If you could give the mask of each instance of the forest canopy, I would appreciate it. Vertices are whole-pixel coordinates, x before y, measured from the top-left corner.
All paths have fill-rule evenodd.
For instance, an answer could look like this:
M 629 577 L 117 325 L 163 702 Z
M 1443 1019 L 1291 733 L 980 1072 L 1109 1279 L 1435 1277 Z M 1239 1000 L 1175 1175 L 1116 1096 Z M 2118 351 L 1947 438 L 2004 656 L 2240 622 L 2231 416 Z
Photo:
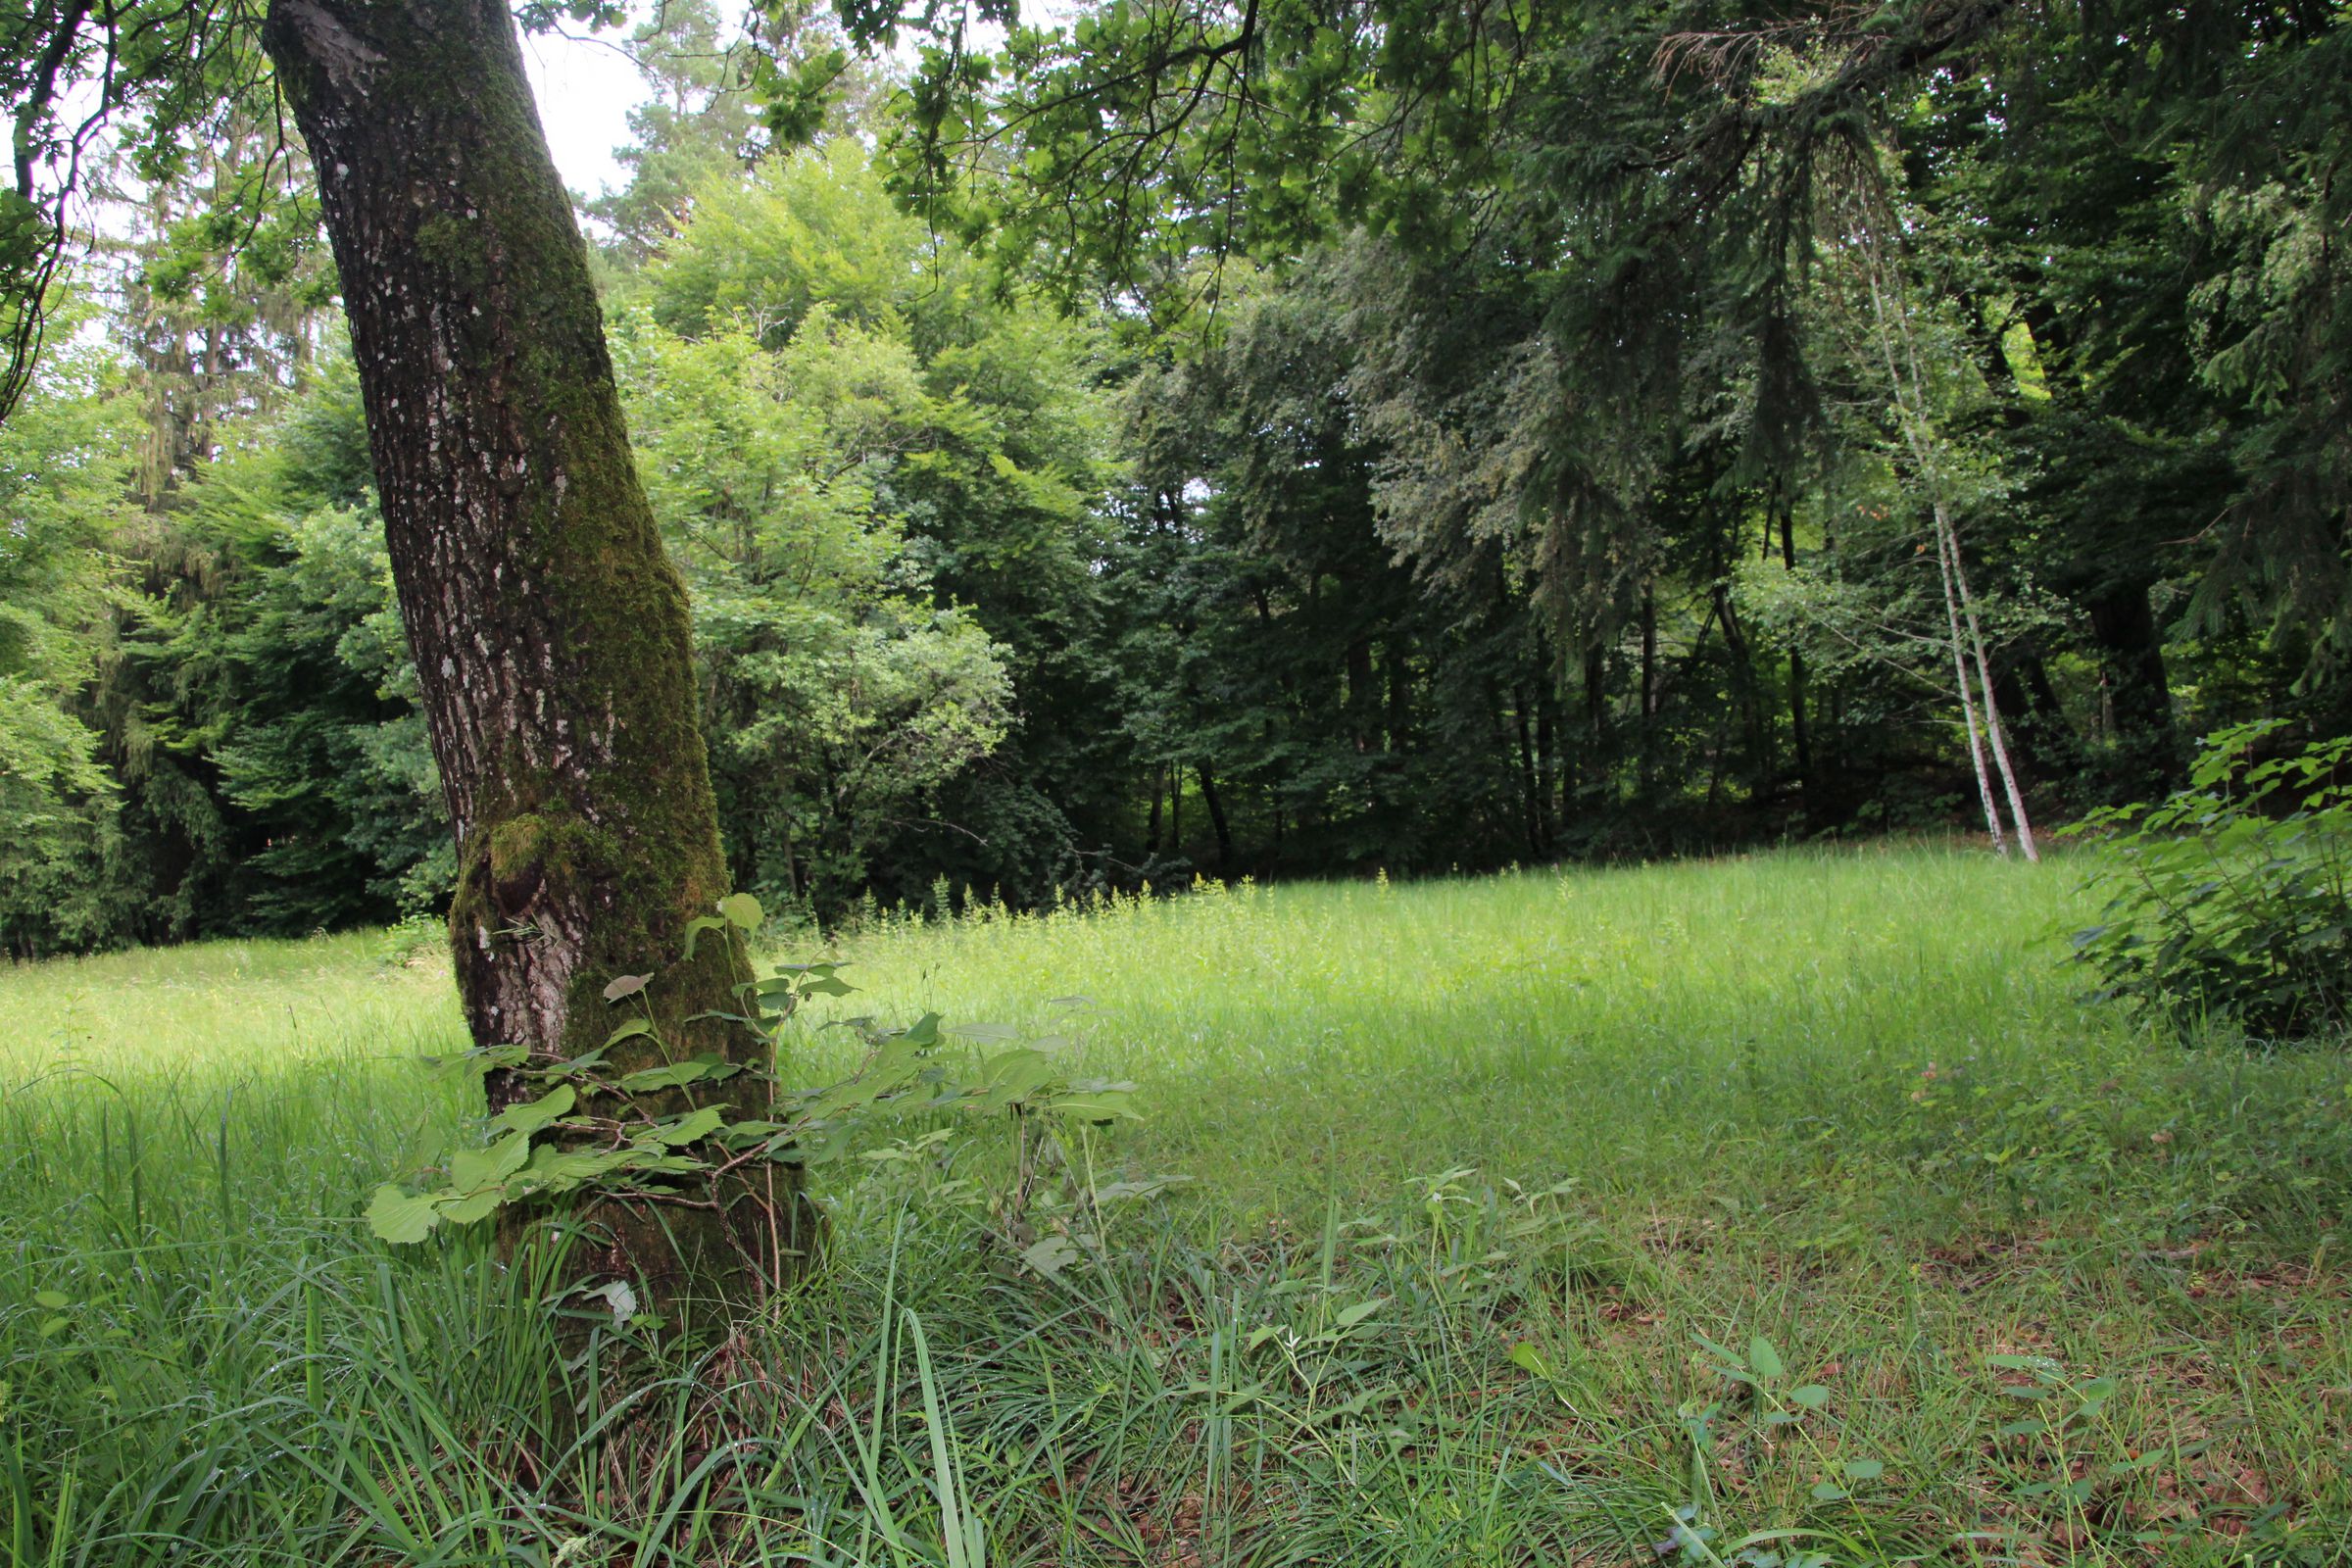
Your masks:
M 2178 782 L 2193 736 L 2255 716 L 2286 719 L 2276 744 L 2351 729 L 2352 308 L 2345 289 L 2352 16 L 2341 4 L 1472 5 L 1132 2 L 993 33 L 851 6 L 838 19 L 669 0 L 629 38 L 650 82 L 620 189 L 581 200 L 640 475 L 692 602 L 699 700 L 732 877 L 771 907 L 837 922 L 871 905 L 1041 904 L 1094 890 L 1218 876 L 1417 872 L 2074 815 Z M 18 155 L 0 228 L 0 307 L 24 383 L 0 429 L 0 937 L 15 954 L 380 922 L 445 906 L 456 867 L 385 551 L 358 387 L 310 173 L 232 7 L 67 5 L 47 0 L 0 33 Z M 99 130 L 88 117 L 133 74 L 147 93 Z

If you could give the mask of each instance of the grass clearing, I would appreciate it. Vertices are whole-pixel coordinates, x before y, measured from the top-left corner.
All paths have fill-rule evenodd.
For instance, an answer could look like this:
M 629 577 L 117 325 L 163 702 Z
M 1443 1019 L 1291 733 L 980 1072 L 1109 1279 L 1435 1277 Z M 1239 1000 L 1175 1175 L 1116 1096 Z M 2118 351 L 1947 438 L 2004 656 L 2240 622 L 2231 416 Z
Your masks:
M 610 1347 L 568 1367 L 521 1279 L 466 1236 L 386 1250 L 356 1220 L 368 1189 L 464 1125 L 464 1087 L 414 1062 L 465 1043 L 442 971 L 383 962 L 369 938 L 223 946 L 0 970 L 0 1551 L 27 1563 L 1627 1563 L 1659 1561 L 2333 1563 L 2352 1555 L 2352 1346 L 2341 1234 L 2352 1179 L 2341 1052 L 2263 1056 L 2220 1041 L 2190 1052 L 2081 1002 L 2061 961 L 2076 877 L 1929 846 L 1415 884 L 1233 888 L 1082 915 L 881 926 L 845 945 L 862 1007 L 1064 1036 L 1086 1068 L 1138 1080 L 1150 1116 L 1098 1145 L 1099 1175 L 1191 1179 L 1110 1216 L 1107 1250 L 1047 1280 L 988 1242 L 985 1201 L 1004 1153 L 985 1138 L 825 1177 L 839 1245 L 822 1280 L 715 1351 Z M 812 1075 L 845 1035 L 808 1036 Z

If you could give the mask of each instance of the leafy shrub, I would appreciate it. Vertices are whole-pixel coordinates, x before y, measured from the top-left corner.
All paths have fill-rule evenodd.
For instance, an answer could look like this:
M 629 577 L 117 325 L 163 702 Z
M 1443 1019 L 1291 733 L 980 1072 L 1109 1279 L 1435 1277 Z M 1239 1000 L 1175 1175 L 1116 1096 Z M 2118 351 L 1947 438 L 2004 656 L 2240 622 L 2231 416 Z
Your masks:
M 605 988 L 605 1000 L 624 1014 L 603 1044 L 570 1060 L 535 1061 L 523 1046 L 476 1047 L 453 1060 L 473 1071 L 510 1070 L 543 1091 L 487 1118 L 478 1147 L 461 1147 L 416 1181 L 379 1185 L 365 1216 L 377 1237 L 397 1245 L 421 1242 L 439 1225 L 483 1222 L 506 1205 L 580 1196 L 626 1201 L 666 1200 L 681 1181 L 704 1183 L 757 1161 L 799 1167 L 839 1160 L 906 1122 L 1009 1116 L 1016 1131 L 1015 1188 L 994 1205 L 1000 1228 L 1031 1268 L 1053 1275 L 1091 1240 L 1081 1225 L 1100 1214 L 1102 1194 L 1067 1192 L 1059 1204 L 1037 1190 L 1045 1167 L 1069 1168 L 1065 1130 L 1134 1116 L 1131 1082 L 1068 1078 L 1048 1049 L 1012 1043 L 1011 1031 L 987 1024 L 949 1030 L 936 1012 L 906 1028 L 890 1028 L 867 1016 L 844 1021 L 864 1042 L 865 1056 L 851 1076 L 824 1088 L 796 1090 L 780 1082 L 775 1065 L 788 1030 L 809 1000 L 851 994 L 835 962 L 776 964 L 773 977 L 737 987 L 745 1012 L 711 1014 L 756 1032 L 766 1062 L 752 1068 L 710 1054 L 685 1058 L 665 1041 L 645 993 L 651 974 L 620 975 Z M 685 927 L 684 958 L 707 934 L 756 933 L 766 919 L 758 899 L 738 892 Z M 720 1104 L 675 1109 L 662 1093 L 740 1076 L 758 1086 L 737 1099 L 764 1113 L 732 1121 Z M 661 1046 L 663 1063 L 622 1073 L 605 1062 L 609 1051 L 642 1036 Z M 945 1127 L 868 1154 L 869 1160 L 905 1160 L 946 1137 Z M 956 1056 L 969 1059 L 965 1075 L 950 1076 Z M 956 1037 L 981 1049 L 956 1051 Z
M 2306 1037 L 2352 1022 L 2352 737 L 2317 743 L 2294 755 L 2258 760 L 2255 748 L 2278 725 L 2273 721 L 2226 729 L 2209 738 L 2192 769 L 2190 785 L 2161 803 L 2094 811 L 2075 832 L 2111 831 L 2109 858 L 2090 885 L 2107 896 L 2100 923 L 2075 935 L 2076 957 L 2098 973 L 2101 998 L 2116 998 L 2180 1024 L 2226 1016 L 2253 1036 L 2274 1039 Z

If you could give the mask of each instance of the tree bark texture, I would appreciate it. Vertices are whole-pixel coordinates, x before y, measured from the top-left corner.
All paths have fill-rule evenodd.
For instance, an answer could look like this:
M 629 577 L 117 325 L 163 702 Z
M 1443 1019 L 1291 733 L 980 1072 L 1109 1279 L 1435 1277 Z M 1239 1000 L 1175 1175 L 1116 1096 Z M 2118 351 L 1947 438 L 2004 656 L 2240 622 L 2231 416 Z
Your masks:
M 749 1034 L 694 1015 L 734 1005 L 749 963 L 740 941 L 706 941 L 692 963 L 678 961 L 684 925 L 729 891 L 692 677 L 687 603 L 634 468 L 584 244 L 542 134 L 505 0 L 272 0 L 264 37 L 312 154 L 349 318 L 396 587 L 457 840 L 460 881 L 450 919 L 459 986 L 475 1042 L 560 1061 L 601 1044 L 619 1020 L 601 994 L 618 974 L 652 973 L 646 994 L 674 1053 L 751 1058 Z M 716 1291 L 739 1300 L 756 1281 L 787 1274 L 806 1250 L 798 1192 L 773 1193 L 764 1179 L 660 1208 L 608 1203 L 590 1215 L 584 1269 L 640 1277 L 661 1300 Z M 623 1071 L 661 1057 L 642 1036 L 606 1058 Z M 528 1082 L 492 1074 L 492 1109 L 527 1091 Z

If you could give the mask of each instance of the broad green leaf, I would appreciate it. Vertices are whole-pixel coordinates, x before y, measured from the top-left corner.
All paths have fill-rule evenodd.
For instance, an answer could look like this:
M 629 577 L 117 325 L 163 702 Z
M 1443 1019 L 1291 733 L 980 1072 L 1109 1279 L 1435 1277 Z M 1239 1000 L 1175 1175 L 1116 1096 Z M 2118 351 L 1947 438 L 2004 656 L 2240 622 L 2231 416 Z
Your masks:
M 578 1099 L 575 1090 L 569 1084 L 561 1084 L 547 1094 L 534 1101 L 510 1106 L 492 1119 L 491 1129 L 516 1132 L 527 1136 L 537 1133 L 572 1109 Z
M 441 1201 L 437 1206 L 437 1213 L 443 1221 L 454 1224 L 469 1224 L 487 1217 L 505 1200 L 506 1193 L 501 1187 L 488 1187 L 475 1193 Z
M 655 1141 L 672 1149 L 707 1137 L 717 1129 L 724 1120 L 722 1111 L 716 1106 L 705 1106 L 677 1119 L 651 1128 L 649 1136 Z
M 720 900 L 717 906 L 721 915 L 735 927 L 746 932 L 756 931 L 761 924 L 764 917 L 760 904 L 756 897 L 748 893 L 737 892 Z
M 605 987 L 602 994 L 607 1003 L 613 1003 L 638 994 L 644 990 L 652 977 L 650 974 L 625 974 L 615 978 Z
M 683 1086 L 725 1074 L 734 1069 L 714 1055 L 705 1055 L 685 1061 L 645 1069 L 625 1075 L 619 1081 L 619 1088 L 628 1093 L 643 1093 Z
M 869 1103 L 890 1086 L 878 1086 L 873 1079 L 861 1076 L 842 1082 L 825 1091 L 808 1103 L 805 1120 L 813 1123 L 824 1123 L 854 1106 Z
M 706 931 L 725 930 L 729 924 L 724 918 L 717 916 L 702 916 L 690 921 L 685 928 L 682 960 L 692 960 L 696 954 L 699 937 Z
M 564 1151 L 548 1146 L 535 1151 L 532 1160 L 520 1177 L 530 1184 L 554 1192 L 564 1192 L 596 1180 L 611 1172 L 628 1165 L 639 1157 L 635 1150 L 594 1152 L 588 1151 Z
M 1785 1375 L 1786 1367 L 1779 1352 L 1770 1341 L 1761 1335 L 1751 1338 L 1747 1359 L 1749 1367 L 1761 1378 L 1770 1381 Z
M 975 1109 L 995 1109 L 1027 1100 L 1054 1077 L 1054 1066 L 1051 1058 L 1040 1053 L 1024 1048 L 1003 1053 L 984 1063 L 979 1091 L 975 1098 Z
M 511 1132 L 485 1149 L 459 1151 L 452 1155 L 450 1162 L 451 1186 L 459 1194 L 469 1194 L 498 1184 L 523 1166 L 529 1155 L 528 1136 L 519 1132 Z
M 374 1234 L 385 1242 L 397 1245 L 421 1242 L 437 1222 L 434 1200 L 429 1197 L 405 1193 L 390 1183 L 378 1187 L 365 1216 Z
M 1024 1250 L 1021 1255 L 1023 1262 L 1036 1271 L 1049 1277 L 1055 1277 L 1081 1254 L 1066 1237 L 1057 1234 L 1046 1237 Z

